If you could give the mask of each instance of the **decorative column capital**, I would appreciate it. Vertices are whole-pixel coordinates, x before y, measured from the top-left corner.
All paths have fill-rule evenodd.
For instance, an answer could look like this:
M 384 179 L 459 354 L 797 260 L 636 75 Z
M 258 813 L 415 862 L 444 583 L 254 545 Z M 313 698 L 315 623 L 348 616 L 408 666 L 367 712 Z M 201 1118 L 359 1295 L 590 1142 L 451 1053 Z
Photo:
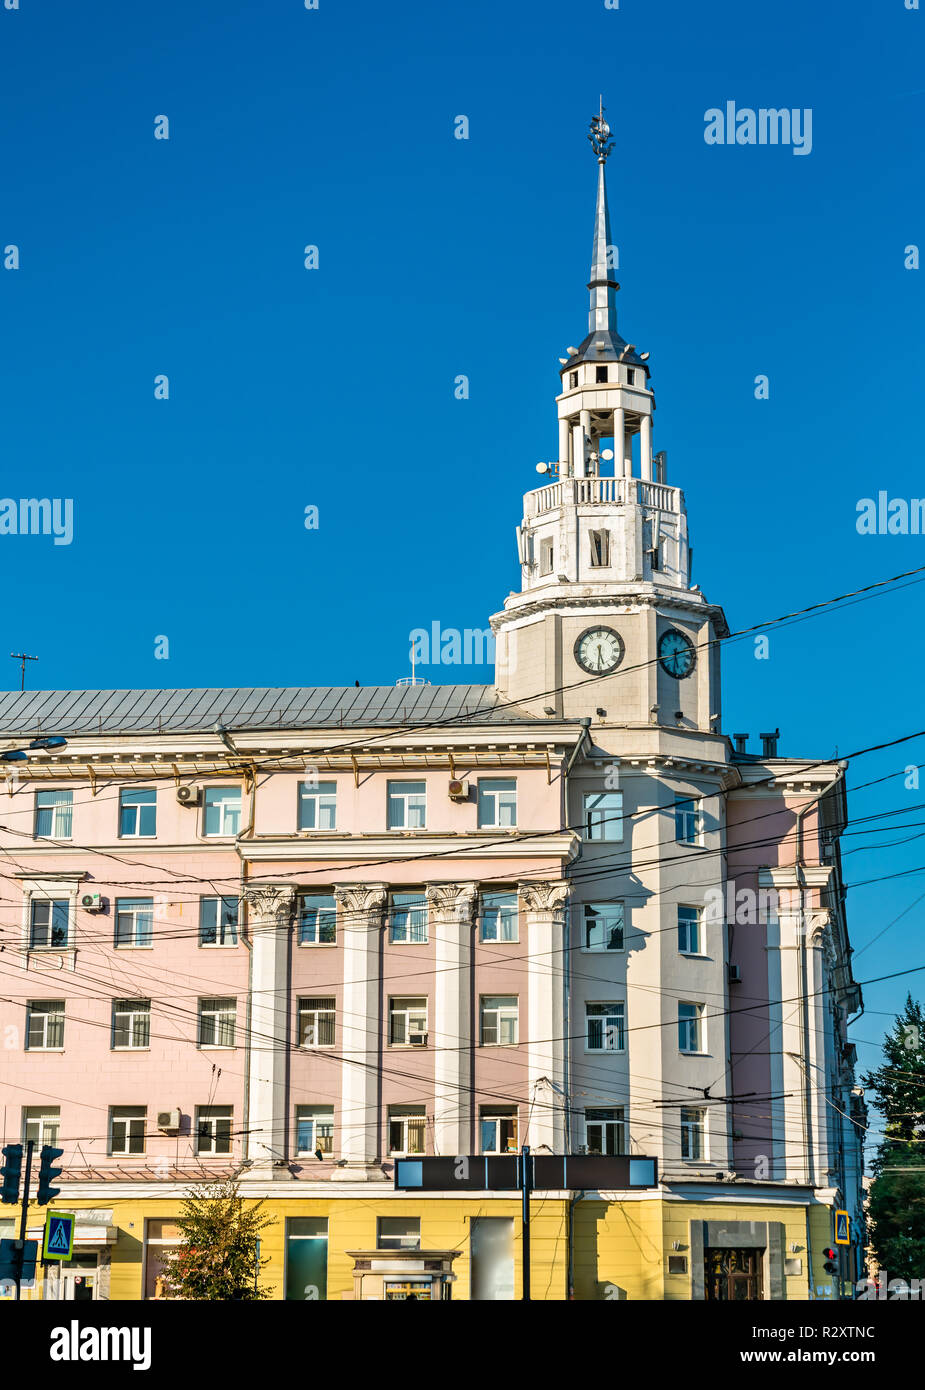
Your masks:
M 562 880 L 550 882 L 519 882 L 518 890 L 528 912 L 551 914 L 559 913 L 564 907 L 569 894 L 570 884 Z
M 478 885 L 472 881 L 465 883 L 447 883 L 429 884 L 426 888 L 426 897 L 428 909 L 437 915 L 453 917 L 458 923 L 471 923 L 474 917 L 478 899 Z
M 335 885 L 334 892 L 335 901 L 338 911 L 346 914 L 373 913 L 381 914 L 386 905 L 388 897 L 388 885 L 380 884 L 355 884 Z
M 250 912 L 258 922 L 266 922 L 275 921 L 281 924 L 287 922 L 291 913 L 294 896 L 294 889 L 293 885 L 262 884 L 252 887 L 244 887 L 244 897 Z

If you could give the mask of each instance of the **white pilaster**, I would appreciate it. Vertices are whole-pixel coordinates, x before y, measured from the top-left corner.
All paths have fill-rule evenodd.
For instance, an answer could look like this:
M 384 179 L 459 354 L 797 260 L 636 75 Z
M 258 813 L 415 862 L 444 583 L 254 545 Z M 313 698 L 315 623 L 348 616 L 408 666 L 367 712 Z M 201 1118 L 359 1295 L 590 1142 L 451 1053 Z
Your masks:
M 478 898 L 476 883 L 428 885 L 427 893 L 429 927 L 434 941 L 434 1003 L 436 1028 L 431 1030 L 435 1048 L 434 1075 L 434 1144 L 437 1155 L 448 1156 L 468 1154 L 470 1149 L 469 1117 L 472 1081 L 470 1061 L 470 1014 L 472 955 L 472 925 Z
M 353 1180 L 378 1174 L 378 1095 L 380 982 L 379 947 L 388 889 L 385 884 L 335 886 L 338 933 L 343 943 L 344 968 L 341 1011 L 338 1019 L 339 1047 L 343 1060 L 339 1122 L 341 1156 L 347 1163 L 335 1171 L 336 1179 Z
M 564 953 L 565 909 L 569 888 L 567 881 L 547 883 L 521 883 L 518 888 L 525 907 L 527 923 L 528 997 L 527 1022 L 528 1080 L 526 1113 L 522 1118 L 524 1129 L 529 1115 L 529 1130 L 524 1140 L 534 1151 L 544 1144 L 554 1153 L 565 1153 L 565 1066 Z
M 651 416 L 643 413 L 640 424 L 640 436 L 641 478 L 651 481 L 653 477 L 652 448 L 652 425 Z
M 251 1174 L 262 1168 L 272 1173 L 272 1162 L 289 1158 L 287 1135 L 287 1086 L 290 1015 L 290 988 L 289 969 L 293 886 L 265 884 L 245 891 L 251 947 L 250 1016 L 248 1083 L 248 1114 L 244 1117 L 245 1151 L 252 1164 Z

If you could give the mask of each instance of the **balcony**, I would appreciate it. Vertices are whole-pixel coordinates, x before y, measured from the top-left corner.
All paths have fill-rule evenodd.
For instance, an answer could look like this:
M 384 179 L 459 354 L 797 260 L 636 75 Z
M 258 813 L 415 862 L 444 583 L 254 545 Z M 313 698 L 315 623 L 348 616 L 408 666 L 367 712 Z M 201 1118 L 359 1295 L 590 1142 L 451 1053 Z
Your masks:
M 667 512 L 680 513 L 683 505 L 682 490 L 667 485 L 630 477 L 581 477 L 563 479 L 525 494 L 525 516 L 531 519 L 564 506 L 589 505 L 615 506 L 631 504 Z

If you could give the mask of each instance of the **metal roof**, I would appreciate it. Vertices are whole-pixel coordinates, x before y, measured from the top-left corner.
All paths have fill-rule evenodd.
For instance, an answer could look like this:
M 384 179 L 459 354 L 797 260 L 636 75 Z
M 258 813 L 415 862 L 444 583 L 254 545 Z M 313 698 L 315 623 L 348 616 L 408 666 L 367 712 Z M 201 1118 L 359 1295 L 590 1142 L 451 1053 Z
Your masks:
M 437 684 L 410 686 L 260 688 L 226 688 L 175 690 L 130 689 L 126 690 L 12 692 L 0 693 L 0 733 L 7 735 L 184 732 L 209 731 L 219 721 L 232 733 L 236 730 L 338 728 L 446 723 L 536 723 L 536 717 L 499 699 L 494 686 Z

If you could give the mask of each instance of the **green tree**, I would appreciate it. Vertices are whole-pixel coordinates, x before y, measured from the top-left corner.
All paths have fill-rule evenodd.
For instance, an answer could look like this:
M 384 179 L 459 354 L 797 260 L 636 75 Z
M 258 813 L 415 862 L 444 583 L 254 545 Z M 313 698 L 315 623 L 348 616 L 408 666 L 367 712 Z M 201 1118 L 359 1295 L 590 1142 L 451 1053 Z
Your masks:
M 890 1033 L 883 1039 L 884 1064 L 864 1077 L 864 1085 L 874 1092 L 876 1104 L 885 1117 L 885 1133 L 872 1165 L 874 1174 L 869 1206 L 870 1240 L 878 1262 L 889 1278 L 925 1279 L 925 1010 L 910 994 Z
M 261 1232 L 274 1223 L 273 1217 L 260 1211 L 264 1203 L 249 1205 L 240 1196 L 236 1179 L 189 1190 L 177 1222 L 183 1238 L 179 1247 L 171 1254 L 165 1274 L 165 1282 L 171 1296 L 192 1300 L 265 1300 L 271 1296 L 254 1283 L 257 1266 L 257 1241 Z M 260 1260 L 261 1267 L 268 1262 Z

